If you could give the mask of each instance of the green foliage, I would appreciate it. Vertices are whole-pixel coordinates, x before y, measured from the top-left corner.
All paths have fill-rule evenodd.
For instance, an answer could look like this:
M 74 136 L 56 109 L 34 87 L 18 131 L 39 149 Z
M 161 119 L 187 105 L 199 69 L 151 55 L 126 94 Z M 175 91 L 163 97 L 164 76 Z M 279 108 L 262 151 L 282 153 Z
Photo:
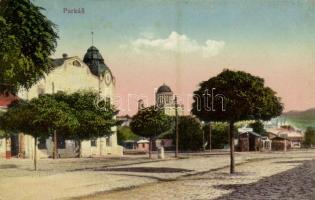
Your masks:
M 84 92 L 78 92 L 68 95 L 64 93 L 50 94 L 43 95 L 30 101 L 20 101 L 13 104 L 1 118 L 0 122 L 1 122 L 0 126 L 9 131 L 17 132 L 19 131 L 37 137 L 48 136 L 54 130 L 58 131 L 58 135 L 68 139 L 72 139 L 83 140 L 112 134 L 111 128 L 117 123 L 113 118 L 116 112 L 110 104 L 105 104 L 105 102 L 100 102 L 98 106 L 103 106 L 103 110 L 95 106 L 95 101 L 98 97 L 97 93 L 90 91 L 86 91 Z
M 201 125 L 199 121 L 195 118 L 191 116 L 180 116 L 179 119 L 178 131 L 179 133 L 179 149 L 182 151 L 188 151 L 186 150 L 192 151 L 201 150 L 202 148 L 202 142 L 203 134 Z M 176 134 L 174 129 L 173 136 L 173 141 L 175 144 L 176 138 Z
M 52 96 L 48 95 L 44 95 L 37 98 L 35 98 L 30 101 L 23 101 L 21 100 L 10 107 L 6 113 L 2 116 L 0 121 L 2 126 L 6 131 L 17 132 L 22 132 L 26 134 L 31 135 L 36 138 L 41 137 L 48 137 L 51 130 L 56 130 L 71 133 L 78 124 L 78 123 L 69 106 L 62 102 L 57 102 Z
M 29 88 L 46 73 L 50 72 L 53 68 L 49 56 L 55 51 L 58 36 L 55 30 L 55 25 L 41 13 L 42 8 L 35 6 L 28 0 L 2 0 L 0 3 L 0 48 L 0 92 L 8 91 L 15 94 L 20 87 Z
M 117 131 L 117 136 L 118 144 L 123 144 L 123 141 L 128 140 L 138 140 L 139 138 L 139 136 L 133 133 L 131 129 L 129 128 L 131 127 L 123 126 L 121 127 L 119 127 Z
M 148 138 L 156 137 L 172 128 L 172 118 L 166 115 L 160 110 L 155 107 L 156 106 L 152 106 L 143 109 L 139 111 L 138 112 L 133 118 L 130 124 L 131 130 L 138 135 L 142 136 L 143 137 L 150 137 Z
M 283 109 L 283 105 L 280 103 L 280 99 L 272 89 L 264 86 L 264 81 L 263 79 L 241 71 L 232 71 L 226 69 L 215 77 L 211 78 L 207 81 L 202 82 L 199 89 L 194 92 L 194 100 L 192 107 L 192 113 L 204 121 L 212 121 L 235 122 L 243 120 L 253 120 L 257 119 L 268 120 L 276 116 L 280 115 Z M 205 105 L 212 106 L 208 103 L 211 102 L 211 97 L 207 98 L 203 98 L 208 90 L 210 94 L 213 88 L 215 88 L 215 94 L 223 94 L 223 101 L 224 109 L 222 109 L 222 99 L 215 96 L 212 97 L 214 101 L 213 105 L 215 110 L 208 110 Z
M 220 149 L 224 148 L 224 146 L 228 144 L 228 125 L 225 123 L 214 123 L 216 124 L 212 124 L 211 133 L 211 147 L 214 149 Z M 206 141 L 210 141 L 209 140 L 209 124 L 206 124 L 203 128 L 203 129 L 205 136 L 205 141 Z M 208 144 L 206 147 L 207 150 L 209 147 L 209 142 L 208 143 Z
M 253 131 L 261 135 L 265 135 L 265 132 L 267 131 L 265 131 L 263 123 L 259 120 L 258 120 L 254 122 L 249 124 L 249 127 L 254 129 L 253 130 Z
M 71 109 L 74 115 L 78 121 L 78 126 L 75 127 L 74 134 L 69 138 L 72 139 L 81 140 L 94 138 L 98 137 L 109 136 L 114 132 L 110 129 L 116 125 L 116 121 L 114 117 L 118 111 L 109 103 L 101 100 L 97 101 L 99 98 L 97 92 L 91 91 L 79 91 L 68 95 L 66 93 L 60 92 L 54 95 L 55 99 L 58 101 L 66 103 Z M 98 101 L 97 106 L 95 105 Z
M 304 145 L 310 147 L 314 145 L 315 145 L 315 128 L 308 127 L 305 132 L 305 134 Z

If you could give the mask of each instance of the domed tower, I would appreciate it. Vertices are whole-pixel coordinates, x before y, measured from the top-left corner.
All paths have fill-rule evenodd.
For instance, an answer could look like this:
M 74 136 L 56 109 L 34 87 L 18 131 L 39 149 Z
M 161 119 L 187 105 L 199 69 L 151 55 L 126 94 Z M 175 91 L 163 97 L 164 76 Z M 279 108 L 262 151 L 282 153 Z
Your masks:
M 173 93 L 170 87 L 164 84 L 163 85 L 159 87 L 156 93 L 156 106 L 158 106 L 160 108 L 167 107 L 165 106 L 170 106 L 174 104 L 173 101 Z
M 105 63 L 103 58 L 99 51 L 95 46 L 90 46 L 92 47 L 88 48 L 83 60 L 89 67 L 91 72 L 96 76 L 103 76 L 106 70 L 110 70 L 109 69 Z

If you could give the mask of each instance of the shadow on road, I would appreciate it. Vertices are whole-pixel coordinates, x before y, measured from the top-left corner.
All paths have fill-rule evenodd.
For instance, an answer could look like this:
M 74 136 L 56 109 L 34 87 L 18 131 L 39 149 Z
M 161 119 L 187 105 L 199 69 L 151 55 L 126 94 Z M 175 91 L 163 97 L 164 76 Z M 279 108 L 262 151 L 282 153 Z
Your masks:
M 124 168 L 100 168 L 93 170 L 96 171 L 111 171 L 118 172 L 116 171 L 123 172 L 133 172 L 150 173 L 176 173 L 189 172 L 193 170 L 182 169 L 180 168 L 176 168 L 158 167 L 126 167 Z

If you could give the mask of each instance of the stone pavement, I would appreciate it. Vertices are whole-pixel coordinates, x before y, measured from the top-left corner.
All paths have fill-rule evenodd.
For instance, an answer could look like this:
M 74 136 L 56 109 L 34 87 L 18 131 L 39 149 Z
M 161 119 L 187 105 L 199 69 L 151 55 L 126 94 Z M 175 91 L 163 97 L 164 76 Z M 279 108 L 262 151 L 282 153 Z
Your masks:
M 233 200 L 246 199 L 250 200 L 253 199 L 259 199 L 263 200 L 265 199 L 276 200 L 280 199 L 291 200 L 315 200 L 315 160 L 310 161 L 304 161 L 302 165 L 287 171 L 277 174 L 273 176 L 264 178 L 257 182 L 251 184 L 235 185 L 222 185 L 216 187 L 221 187 L 224 189 L 232 189 L 235 191 L 229 194 L 216 199 L 221 200 L 229 199 Z M 283 161 L 285 162 L 294 164 L 302 161 Z

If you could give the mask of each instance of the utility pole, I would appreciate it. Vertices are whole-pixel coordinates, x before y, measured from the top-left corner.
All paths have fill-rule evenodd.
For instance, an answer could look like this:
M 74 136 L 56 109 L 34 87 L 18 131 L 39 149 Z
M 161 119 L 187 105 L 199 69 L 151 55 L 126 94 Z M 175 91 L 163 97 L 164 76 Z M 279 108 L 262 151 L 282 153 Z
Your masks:
M 53 148 L 53 159 L 56 159 L 57 157 L 58 152 L 57 139 L 57 133 L 55 129 L 53 132 L 53 139 L 54 143 Z M 55 92 L 55 86 L 53 81 L 52 86 L 52 94 L 56 93 Z
M 212 138 L 212 129 L 211 122 L 209 122 L 209 152 L 213 151 L 212 150 L 212 144 L 211 146 Z
M 177 100 L 177 96 L 175 96 L 175 101 L 174 99 L 175 105 L 175 122 L 176 138 L 176 145 L 175 156 L 177 159 L 178 155 L 178 147 L 179 139 L 178 124 L 178 107 Z

